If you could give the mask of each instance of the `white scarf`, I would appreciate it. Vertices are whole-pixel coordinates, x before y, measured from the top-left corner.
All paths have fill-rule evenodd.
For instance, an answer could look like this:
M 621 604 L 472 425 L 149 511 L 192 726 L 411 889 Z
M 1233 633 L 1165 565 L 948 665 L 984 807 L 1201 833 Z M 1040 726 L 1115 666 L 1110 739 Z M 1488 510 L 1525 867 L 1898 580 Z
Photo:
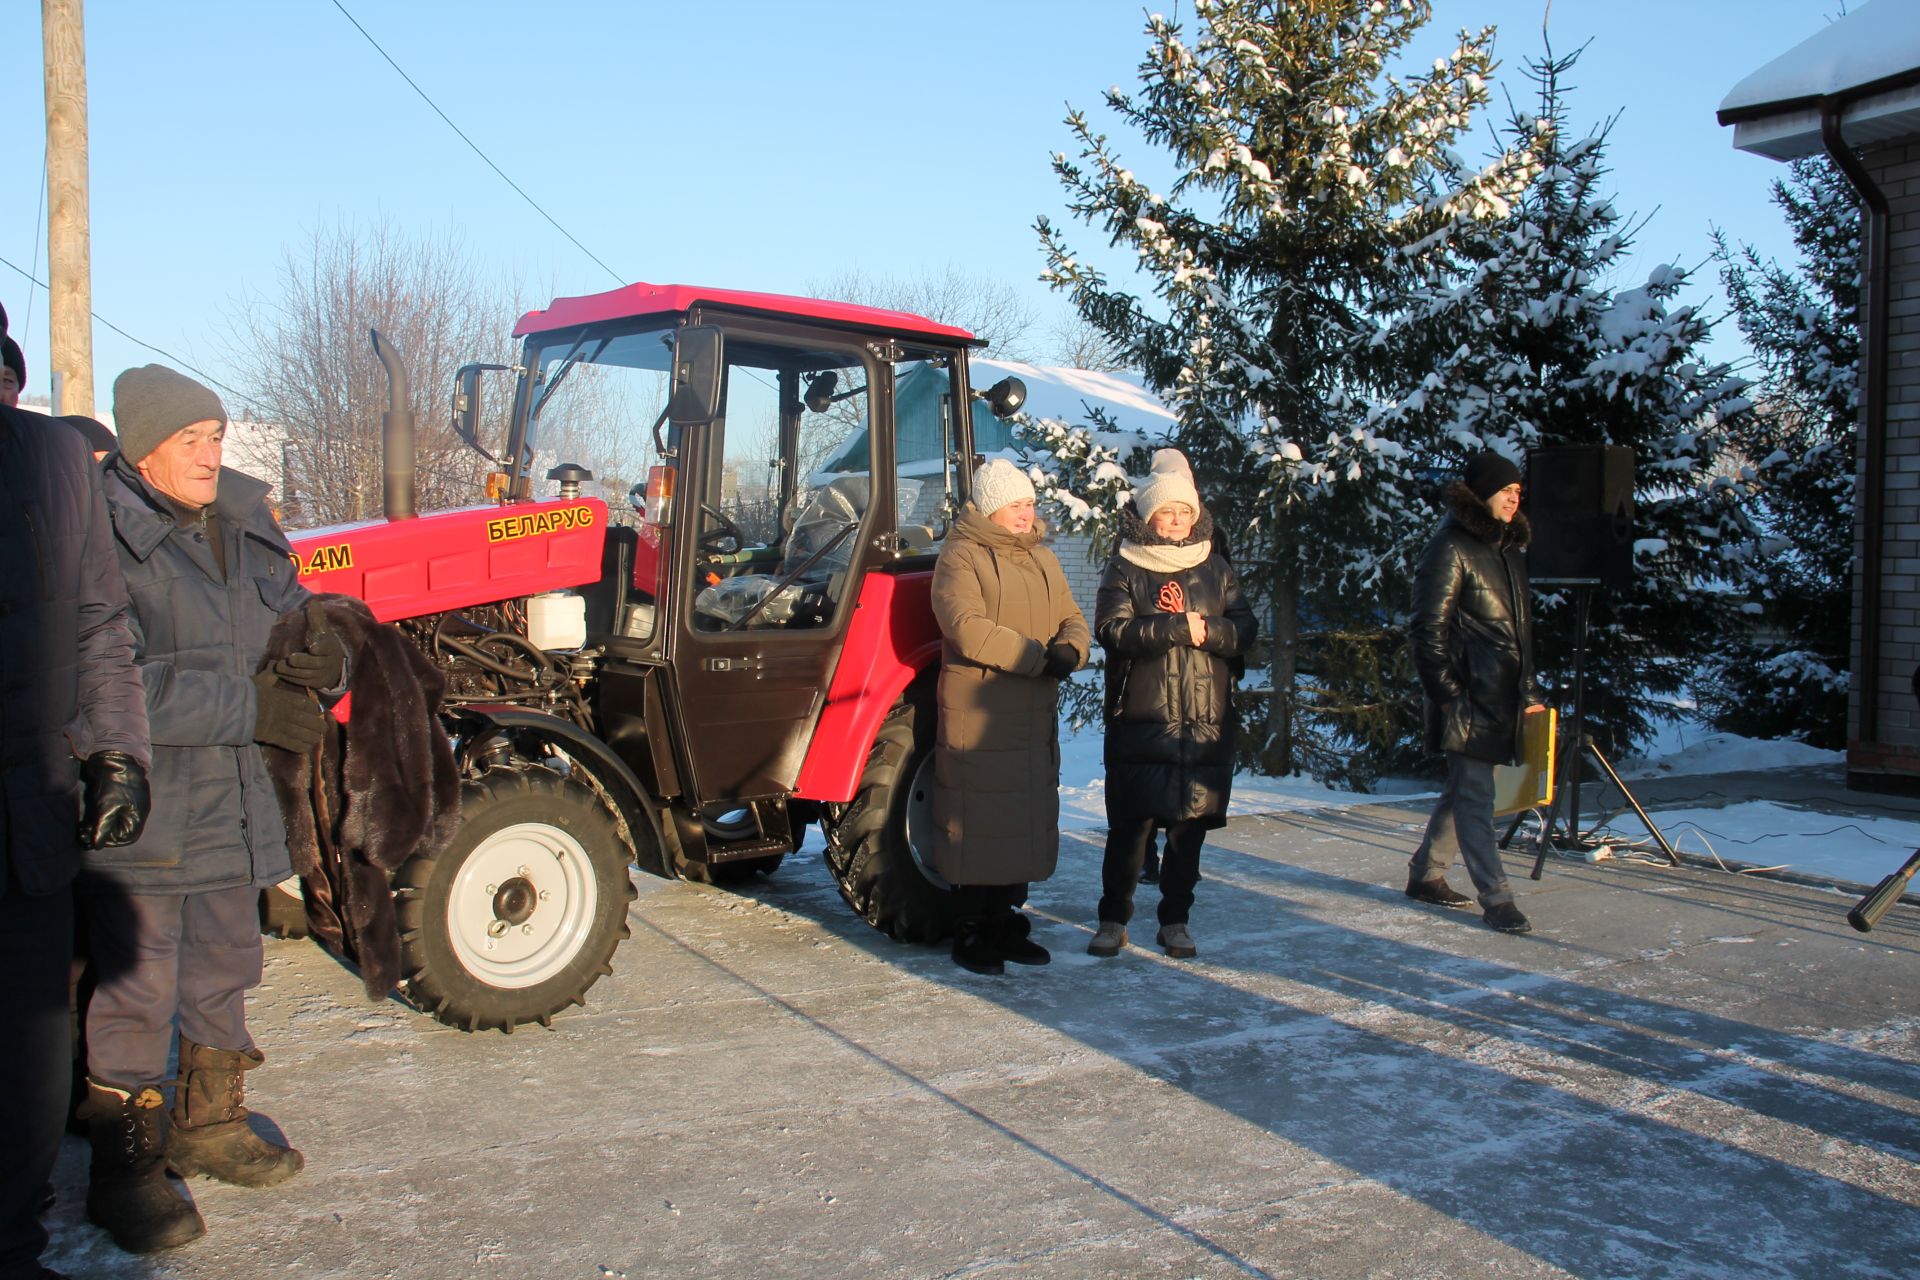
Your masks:
M 1145 545 L 1128 541 L 1121 541 L 1119 553 L 1122 558 L 1151 572 L 1174 573 L 1193 568 L 1205 562 L 1211 554 L 1211 539 L 1205 539 L 1186 545 Z

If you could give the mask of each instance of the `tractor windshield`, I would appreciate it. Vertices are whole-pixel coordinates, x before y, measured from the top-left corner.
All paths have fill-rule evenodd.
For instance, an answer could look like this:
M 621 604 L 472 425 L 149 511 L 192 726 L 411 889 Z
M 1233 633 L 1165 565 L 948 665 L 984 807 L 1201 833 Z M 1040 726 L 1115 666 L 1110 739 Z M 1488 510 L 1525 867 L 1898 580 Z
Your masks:
M 657 328 L 614 335 L 599 331 L 566 336 L 536 351 L 529 446 L 534 452 L 533 476 L 560 462 L 576 463 L 594 472 L 593 487 L 608 501 L 616 519 L 636 519 L 626 496 L 636 482 L 643 482 L 649 467 L 657 462 L 651 428 L 667 402 L 673 346 L 672 329 Z

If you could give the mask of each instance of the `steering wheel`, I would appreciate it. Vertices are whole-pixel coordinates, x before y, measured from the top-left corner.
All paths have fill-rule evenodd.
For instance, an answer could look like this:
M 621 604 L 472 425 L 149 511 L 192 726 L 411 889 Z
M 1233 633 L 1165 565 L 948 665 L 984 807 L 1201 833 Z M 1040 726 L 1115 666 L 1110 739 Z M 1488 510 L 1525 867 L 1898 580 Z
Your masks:
M 699 536 L 698 545 L 701 550 L 715 554 L 731 554 L 739 551 L 745 546 L 745 538 L 739 527 L 732 519 L 712 505 L 704 502 L 698 507 L 701 513 L 712 518 L 718 524 L 718 528 L 705 528 Z

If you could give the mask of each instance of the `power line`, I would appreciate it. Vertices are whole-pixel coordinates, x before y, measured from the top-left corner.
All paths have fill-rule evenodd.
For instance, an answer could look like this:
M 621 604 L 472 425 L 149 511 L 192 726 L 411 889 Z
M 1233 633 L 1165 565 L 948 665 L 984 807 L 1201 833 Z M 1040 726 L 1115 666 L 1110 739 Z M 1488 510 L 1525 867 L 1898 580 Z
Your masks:
M 248 399 L 243 393 L 213 377 L 172 353 L 139 339 L 101 316 L 98 312 L 89 310 L 91 318 L 136 345 L 161 356 L 173 363 L 195 374 L 202 380 L 226 391 L 241 401 Z M 0 265 L 5 265 L 39 288 L 50 291 L 49 286 L 1 255 Z
M 33 243 L 33 251 L 30 255 L 30 264 L 37 253 L 41 240 L 42 222 L 46 209 L 46 191 L 49 174 L 49 149 L 43 142 L 43 162 L 41 167 L 40 190 L 36 202 L 36 222 Z M 34 302 L 36 295 L 29 291 L 26 319 L 22 332 L 26 332 L 31 326 Z
M 610 268 L 538 204 L 473 142 L 399 65 L 338 0 L 332 0 L 335 6 L 385 60 L 470 149 L 537 212 L 577 248 L 615 280 L 616 284 L 625 285 L 628 281 Z

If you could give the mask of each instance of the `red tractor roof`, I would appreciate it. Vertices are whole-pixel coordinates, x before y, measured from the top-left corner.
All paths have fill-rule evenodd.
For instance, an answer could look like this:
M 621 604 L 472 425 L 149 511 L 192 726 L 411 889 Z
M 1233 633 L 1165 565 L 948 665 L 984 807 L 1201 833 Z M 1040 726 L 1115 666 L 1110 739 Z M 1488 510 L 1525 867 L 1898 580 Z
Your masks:
M 640 282 L 600 294 L 555 298 L 548 308 L 523 314 L 513 333 L 517 337 L 603 321 L 683 312 L 700 303 L 776 316 L 796 316 L 902 334 L 960 340 L 977 347 L 986 344 L 966 330 L 936 322 L 917 314 L 847 303 L 776 294 L 711 288 L 678 284 L 658 285 Z

